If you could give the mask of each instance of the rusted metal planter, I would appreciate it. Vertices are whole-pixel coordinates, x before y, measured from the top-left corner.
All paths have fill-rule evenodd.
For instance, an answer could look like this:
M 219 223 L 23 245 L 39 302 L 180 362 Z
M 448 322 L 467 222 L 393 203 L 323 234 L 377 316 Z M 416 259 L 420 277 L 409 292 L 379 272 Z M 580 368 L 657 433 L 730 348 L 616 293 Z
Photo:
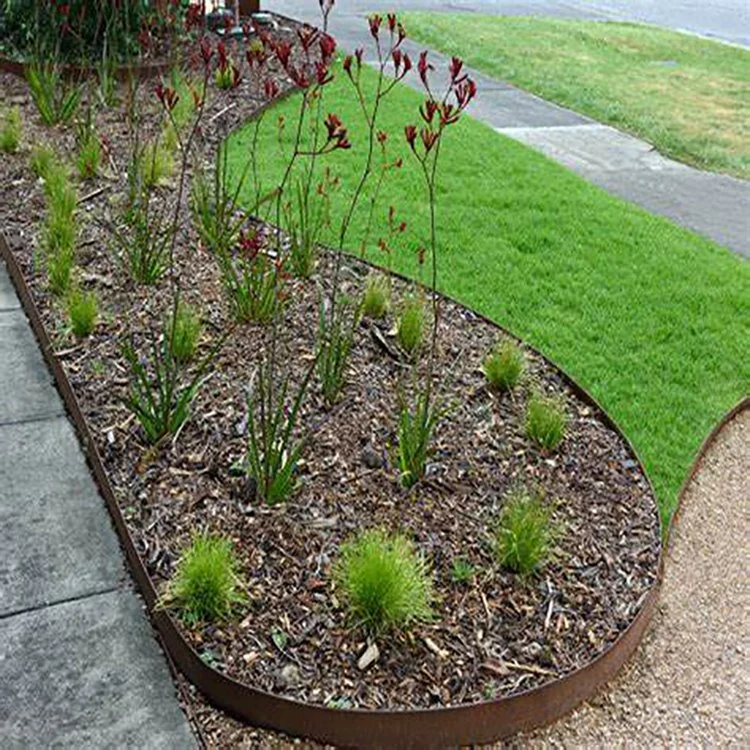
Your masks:
M 37 308 L 18 264 L 4 236 L 0 232 L 0 256 L 6 262 L 8 271 L 81 440 L 88 462 L 110 512 L 130 566 L 167 653 L 178 669 L 216 706 L 251 724 L 348 747 L 387 748 L 432 748 L 488 742 L 546 724 L 562 716 L 591 696 L 613 676 L 634 652 L 650 621 L 658 596 L 662 576 L 663 554 L 659 561 L 659 575 L 631 624 L 605 652 L 577 671 L 539 687 L 513 696 L 479 703 L 424 710 L 377 711 L 333 709 L 277 696 L 236 681 L 207 665 L 185 639 L 169 613 L 155 607 L 157 593 L 130 535 L 93 439 L 63 368 L 55 355 Z M 703 444 L 689 476 L 693 477 L 701 459 L 722 427 L 738 412 L 750 406 L 750 398 L 745 398 L 722 419 Z M 588 393 L 562 373 L 568 384 L 580 398 L 599 410 L 605 422 L 629 445 L 627 439 Z
M 163 75 L 169 72 L 173 64 L 168 61 L 150 63 L 118 66 L 115 70 L 115 74 L 118 79 L 124 81 L 134 78 L 141 80 L 145 80 Z M 96 68 L 91 66 L 71 65 L 66 64 L 61 67 L 61 74 L 66 81 L 81 81 L 92 76 L 96 75 Z M 0 55 L 0 70 L 22 78 L 26 78 L 26 70 L 32 63 L 16 60 Z

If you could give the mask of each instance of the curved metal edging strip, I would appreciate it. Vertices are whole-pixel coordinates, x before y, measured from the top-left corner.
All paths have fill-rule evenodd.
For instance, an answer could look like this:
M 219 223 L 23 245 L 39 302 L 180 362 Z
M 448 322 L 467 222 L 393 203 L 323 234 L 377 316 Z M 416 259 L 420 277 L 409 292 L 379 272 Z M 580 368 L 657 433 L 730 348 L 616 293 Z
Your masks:
M 663 557 L 660 553 L 659 577 L 646 596 L 639 612 L 629 626 L 607 650 L 588 664 L 562 678 L 517 695 L 485 702 L 438 709 L 391 711 L 341 710 L 300 702 L 271 694 L 233 680 L 205 663 L 183 637 L 169 613 L 155 608 L 156 591 L 126 526 L 94 442 L 63 368 L 55 356 L 38 311 L 19 267 L 4 237 L 0 232 L 0 256 L 5 260 L 12 280 L 84 446 L 87 459 L 110 512 L 132 571 L 147 604 L 152 621 L 160 634 L 168 654 L 183 674 L 216 706 L 241 719 L 256 725 L 343 746 L 382 748 L 427 748 L 488 742 L 552 722 L 591 696 L 618 671 L 635 650 L 652 616 L 659 592 Z M 689 476 L 693 476 L 701 459 L 725 424 L 740 411 L 750 407 L 750 398 L 745 398 L 722 419 L 701 446 Z M 630 445 L 617 426 L 588 393 L 558 368 L 575 392 L 598 409 L 609 426 Z M 686 484 L 679 495 L 681 502 Z
M 117 78 L 124 81 L 131 77 L 141 80 L 145 80 L 168 73 L 172 66 L 172 62 L 151 63 L 119 66 L 114 70 Z M 79 81 L 97 73 L 95 68 L 91 66 L 66 64 L 61 67 L 62 76 L 67 80 Z M 25 79 L 29 63 L 11 59 L 0 54 L 0 70 Z

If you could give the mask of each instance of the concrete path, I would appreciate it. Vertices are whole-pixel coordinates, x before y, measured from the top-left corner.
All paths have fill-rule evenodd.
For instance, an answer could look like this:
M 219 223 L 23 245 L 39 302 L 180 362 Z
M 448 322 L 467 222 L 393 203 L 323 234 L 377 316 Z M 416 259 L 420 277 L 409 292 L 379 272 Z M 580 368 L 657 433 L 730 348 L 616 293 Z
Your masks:
M 707 237 L 746 257 L 750 257 L 750 182 L 723 175 L 701 171 L 661 156 L 650 144 L 522 91 L 504 82 L 470 71 L 479 86 L 479 95 L 469 111 L 471 115 L 502 133 L 533 147 L 611 193 Z M 379 3 L 369 3 L 361 9 L 359 0 L 347 5 L 345 0 L 335 7 L 330 17 L 330 30 L 345 50 L 360 47 L 371 50 L 371 40 L 364 16 Z M 320 24 L 317 3 L 306 0 L 279 0 L 272 6 L 277 11 L 312 24 Z M 441 71 L 447 68 L 446 57 L 431 52 L 431 59 Z M 409 0 L 398 4 L 400 10 L 425 6 L 423 0 Z M 415 56 L 422 49 L 421 45 L 409 42 L 405 49 Z M 420 89 L 418 76 L 413 75 L 406 78 L 415 88 Z
M 5 748 L 73 747 L 78 748 L 188 748 L 196 746 L 190 728 L 179 706 L 169 670 L 142 607 L 125 571 L 122 554 L 104 502 L 97 492 L 76 437 L 4 267 L 0 261 L 0 747 Z

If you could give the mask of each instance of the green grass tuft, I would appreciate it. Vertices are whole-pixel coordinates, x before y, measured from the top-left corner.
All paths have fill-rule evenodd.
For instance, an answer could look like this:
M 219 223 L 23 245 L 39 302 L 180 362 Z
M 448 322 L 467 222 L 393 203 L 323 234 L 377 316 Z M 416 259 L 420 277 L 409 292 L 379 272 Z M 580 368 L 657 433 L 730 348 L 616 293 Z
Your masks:
M 495 536 L 495 551 L 499 564 L 521 575 L 528 575 L 538 570 L 548 557 L 554 536 L 550 510 L 539 497 L 521 492 L 510 494 L 499 520 Z
M 98 301 L 95 293 L 84 293 L 76 289 L 71 292 L 68 297 L 67 304 L 68 315 L 72 331 L 75 336 L 80 338 L 85 337 L 91 334 L 96 326 L 98 315 Z
M 424 559 L 406 537 L 400 535 L 392 536 L 381 530 L 369 530 L 343 545 L 334 573 L 337 585 L 341 589 L 353 619 L 372 633 L 395 629 L 404 629 L 416 621 L 426 621 L 432 617 L 433 588 L 429 569 Z
M 492 350 L 484 360 L 483 369 L 486 379 L 491 387 L 500 391 L 510 390 L 518 384 L 525 370 L 525 360 L 524 355 L 517 343 L 507 338 Z
M 0 126 L 0 151 L 8 153 L 15 153 L 18 149 L 20 144 L 22 129 L 22 125 L 20 109 L 16 106 L 0 113 L 2 117 L 2 123 Z
M 528 401 L 525 417 L 525 427 L 526 435 L 540 448 L 549 452 L 556 450 L 564 438 L 567 424 L 567 417 L 563 401 L 557 397 L 545 396 L 535 392 Z
M 174 577 L 169 585 L 164 602 L 177 609 L 182 619 L 190 626 L 222 621 L 230 617 L 235 606 L 244 602 L 246 598 L 242 591 L 242 583 L 238 573 L 239 566 L 234 554 L 231 541 L 218 536 L 196 535 L 179 560 Z

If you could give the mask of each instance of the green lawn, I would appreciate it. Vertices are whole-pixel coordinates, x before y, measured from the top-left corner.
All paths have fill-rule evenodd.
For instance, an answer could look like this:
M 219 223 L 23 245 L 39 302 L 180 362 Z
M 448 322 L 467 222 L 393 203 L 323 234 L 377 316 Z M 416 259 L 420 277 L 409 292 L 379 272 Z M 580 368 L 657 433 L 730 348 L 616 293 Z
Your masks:
M 539 154 L 467 117 L 447 133 L 443 146 L 438 213 L 441 290 L 500 323 L 548 355 L 594 395 L 629 436 L 651 475 L 665 519 L 672 514 L 679 488 L 703 438 L 720 416 L 750 389 L 750 264 L 713 243 L 612 197 Z M 427 242 L 428 210 L 417 168 L 402 138 L 404 124 L 416 121 L 420 96 L 400 85 L 389 100 L 380 124 L 392 134 L 392 150 L 403 152 L 406 166 L 392 177 L 380 203 L 380 218 L 391 203 L 408 222 L 409 246 L 396 257 L 396 269 L 414 275 L 416 268 L 413 249 Z M 340 75 L 327 91 L 323 112 L 335 110 L 349 127 L 354 149 L 333 154 L 326 161 L 343 181 L 333 203 L 337 213 L 357 180 L 363 155 L 364 125 L 347 80 Z M 291 97 L 269 112 L 260 133 L 261 172 L 267 185 L 276 184 L 282 167 L 278 154 L 277 115 L 286 115 L 283 147 L 290 148 L 298 97 Z M 247 128 L 231 138 L 230 152 L 236 171 L 242 165 L 251 132 Z M 366 218 L 364 210 L 356 214 L 349 248 L 357 250 Z M 376 232 L 371 240 L 371 258 L 378 258 Z
M 637 24 L 458 14 L 411 13 L 403 15 L 408 33 L 422 43 L 450 54 L 460 54 L 471 66 L 582 113 L 632 133 L 654 144 L 663 153 L 696 166 L 750 178 L 750 51 L 672 31 Z

